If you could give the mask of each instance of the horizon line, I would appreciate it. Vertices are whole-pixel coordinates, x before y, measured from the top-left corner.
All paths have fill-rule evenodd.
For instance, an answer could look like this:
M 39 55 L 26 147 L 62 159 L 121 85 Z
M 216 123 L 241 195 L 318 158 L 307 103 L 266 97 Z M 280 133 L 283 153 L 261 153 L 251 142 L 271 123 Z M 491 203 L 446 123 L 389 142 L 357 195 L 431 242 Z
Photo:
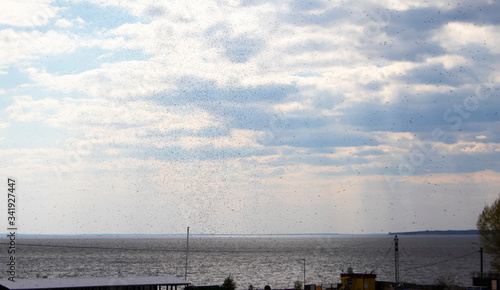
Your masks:
M 190 233 L 190 236 L 334 236 L 359 235 L 357 236 L 366 235 L 384 235 L 407 234 L 423 233 L 444 232 L 464 232 L 477 231 L 477 229 L 468 229 L 466 230 L 427 230 L 413 231 L 395 232 L 373 233 L 267 233 L 251 234 L 231 233 L 227 234 L 223 233 Z M 176 233 L 154 234 L 134 234 L 112 233 L 83 234 L 34 234 L 16 233 L 16 236 L 70 236 L 74 237 L 81 236 L 186 236 L 186 233 Z M 8 235 L 11 233 L 2 233 Z

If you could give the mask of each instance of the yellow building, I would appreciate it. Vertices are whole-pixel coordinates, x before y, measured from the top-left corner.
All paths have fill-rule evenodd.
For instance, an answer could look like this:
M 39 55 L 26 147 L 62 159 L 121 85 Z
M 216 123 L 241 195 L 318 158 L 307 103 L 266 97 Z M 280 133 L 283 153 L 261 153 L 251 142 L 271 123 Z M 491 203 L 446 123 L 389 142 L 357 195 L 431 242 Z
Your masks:
M 342 289 L 349 290 L 375 290 L 375 284 L 376 274 L 367 274 L 347 273 L 341 274 Z

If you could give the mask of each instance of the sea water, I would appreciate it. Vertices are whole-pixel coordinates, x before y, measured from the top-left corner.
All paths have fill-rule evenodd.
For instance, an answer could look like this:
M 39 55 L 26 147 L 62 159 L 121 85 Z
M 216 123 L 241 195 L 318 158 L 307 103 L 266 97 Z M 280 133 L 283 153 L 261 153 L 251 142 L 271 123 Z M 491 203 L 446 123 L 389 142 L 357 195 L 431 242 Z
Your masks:
M 187 244 L 186 237 L 157 236 L 18 237 L 16 256 L 17 261 L 16 274 L 17 278 L 58 277 L 121 277 L 171 275 L 185 279 L 195 285 L 221 285 L 225 278 L 231 274 L 237 284 L 238 289 L 248 289 L 249 285 L 262 289 L 268 284 L 273 288 L 293 288 L 294 281 L 304 281 L 304 274 L 306 283 L 329 287 L 340 282 L 340 274 L 351 266 L 356 273 L 376 273 L 378 281 L 395 281 L 395 257 L 394 237 L 387 235 L 348 236 L 344 235 L 320 236 L 191 236 L 189 240 L 189 252 L 186 253 Z M 409 283 L 432 284 L 444 278 L 463 286 L 472 285 L 471 273 L 480 271 L 479 237 L 475 235 L 452 236 L 418 235 L 414 236 L 399 236 L 399 264 L 400 280 Z M 488 271 L 490 257 L 485 255 L 484 270 Z M 7 249 L 7 241 L 3 238 L 1 246 Z M 2 279 L 6 279 L 6 272 L 2 271 Z

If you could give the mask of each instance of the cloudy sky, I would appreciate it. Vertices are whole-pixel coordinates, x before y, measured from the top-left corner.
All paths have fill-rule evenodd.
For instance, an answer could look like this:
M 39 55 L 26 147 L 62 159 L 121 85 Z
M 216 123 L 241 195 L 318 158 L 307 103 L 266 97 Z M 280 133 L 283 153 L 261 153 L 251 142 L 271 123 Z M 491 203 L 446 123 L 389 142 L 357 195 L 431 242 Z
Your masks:
M 237 233 L 241 234 L 288 233 L 383 233 L 392 231 L 472 229 L 484 205 L 492 202 L 500 194 L 500 85 L 500 4 L 495 0 L 379 1 L 312 0 L 308 1 L 216 0 L 201 1 L 67 0 L 1 0 L 0 15 L 0 174 L 17 178 L 19 230 L 26 234 L 97 234 L 101 233 L 146 234 L 183 233 L 189 225 L 192 233 Z

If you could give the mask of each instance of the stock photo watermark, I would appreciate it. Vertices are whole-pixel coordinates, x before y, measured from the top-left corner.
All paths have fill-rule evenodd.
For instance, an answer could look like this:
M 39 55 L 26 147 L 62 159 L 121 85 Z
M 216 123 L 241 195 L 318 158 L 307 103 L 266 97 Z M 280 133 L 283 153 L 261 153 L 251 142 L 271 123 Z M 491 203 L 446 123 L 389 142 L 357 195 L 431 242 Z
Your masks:
M 140 101 L 135 98 L 131 98 L 118 102 L 114 102 L 115 106 L 110 109 L 117 111 L 112 115 L 104 115 L 101 121 L 102 126 L 96 126 L 92 127 L 91 133 L 85 134 L 81 139 L 69 143 L 70 149 L 67 153 L 63 163 L 52 167 L 52 170 L 61 182 L 64 173 L 71 172 L 84 162 L 84 158 L 93 150 L 97 148 L 99 144 L 103 143 L 113 134 L 112 125 L 104 126 L 107 124 L 112 124 L 117 120 L 113 120 L 113 116 L 117 116 L 129 122 L 140 122 L 141 118 L 137 111 L 141 109 Z
M 17 178 L 13 177 L 7 177 L 7 207 L 7 227 L 6 227 L 8 242 L 8 247 L 6 252 L 8 253 L 8 261 L 6 271 L 9 281 L 15 282 L 16 276 L 16 269 L 18 262 L 16 258 L 16 237 L 18 229 L 18 211 L 19 207 L 18 205 L 17 182 Z
M 23 40 L 29 42 L 33 42 L 33 34 L 36 30 L 37 27 L 41 27 L 50 23 L 50 19 L 55 17 L 59 9 L 57 6 L 58 3 L 56 1 L 55 5 L 39 5 L 35 8 L 36 12 L 23 23 L 22 22 L 22 27 L 18 30 L 14 30 L 14 35 L 17 37 L 8 36 L 5 42 L 9 44 L 11 47 L 16 48 L 19 43 Z
M 444 111 L 442 117 L 443 121 L 448 125 L 450 130 L 446 130 L 436 126 L 431 132 L 431 138 L 428 140 L 416 142 L 413 149 L 406 156 L 398 156 L 399 163 L 396 166 L 396 172 L 390 172 L 386 173 L 387 176 L 386 181 L 391 191 L 395 191 L 396 184 L 404 182 L 404 177 L 415 175 L 417 169 L 424 164 L 427 159 L 436 152 L 435 144 L 445 142 L 448 138 L 447 133 L 453 131 L 459 131 L 465 120 L 471 117 L 474 112 L 481 106 L 481 102 L 487 101 L 493 96 L 496 84 L 491 76 L 489 80 L 483 79 L 478 79 L 481 83 L 477 85 L 472 96 L 466 97 L 459 102 L 455 102 L 452 106 Z
M 387 25 L 391 22 L 392 18 L 391 12 L 387 9 L 376 9 L 374 10 L 366 11 L 368 20 L 370 21 L 368 25 L 364 27 L 362 35 L 358 37 L 358 42 L 361 46 L 371 44 L 374 39 L 383 33 L 383 27 L 387 27 Z

